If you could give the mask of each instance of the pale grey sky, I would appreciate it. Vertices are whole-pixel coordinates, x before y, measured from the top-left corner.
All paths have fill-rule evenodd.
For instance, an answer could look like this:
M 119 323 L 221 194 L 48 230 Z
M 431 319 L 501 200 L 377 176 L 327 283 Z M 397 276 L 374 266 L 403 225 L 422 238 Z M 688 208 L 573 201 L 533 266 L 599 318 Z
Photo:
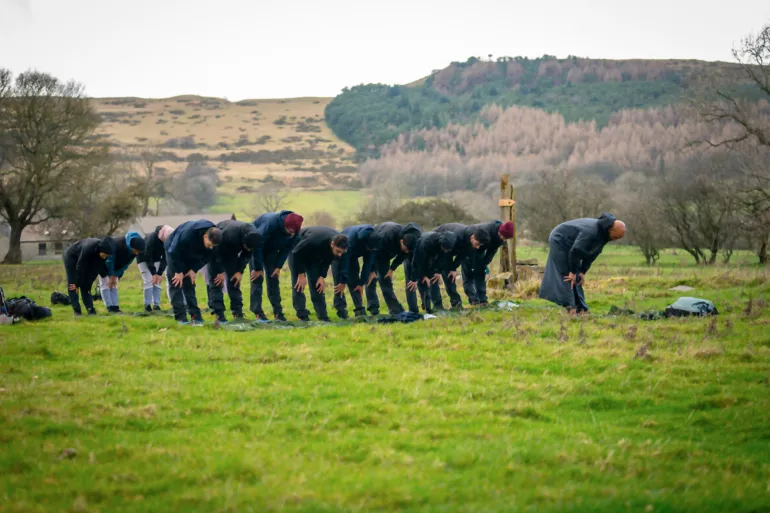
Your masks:
M 563 58 L 569 54 L 597 58 L 694 58 L 708 60 L 731 60 L 730 50 L 745 34 L 758 31 L 770 18 L 770 0 L 650 0 L 633 2 L 618 0 L 560 0 L 519 2 L 508 0 L 271 0 L 0 0 L 0 66 L 19 72 L 32 68 L 84 83 L 89 96 L 166 97 L 185 93 L 239 99 L 337 95 L 342 87 L 371 82 L 406 83 L 427 75 L 430 71 L 472 56 L 539 56 L 547 53 Z

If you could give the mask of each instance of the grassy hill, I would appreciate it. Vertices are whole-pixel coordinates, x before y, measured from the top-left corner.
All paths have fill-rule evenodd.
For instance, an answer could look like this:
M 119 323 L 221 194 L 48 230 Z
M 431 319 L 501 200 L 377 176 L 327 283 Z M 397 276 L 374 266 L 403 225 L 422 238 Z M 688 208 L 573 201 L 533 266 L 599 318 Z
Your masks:
M 333 215 L 343 215 L 333 210 L 337 203 L 325 199 L 327 190 L 343 191 L 357 198 L 359 181 L 354 161 L 355 150 L 333 134 L 322 116 L 330 98 L 305 98 L 250 100 L 231 102 L 224 99 L 195 96 L 178 96 L 164 99 L 120 98 L 100 98 L 92 100 L 103 121 L 96 139 L 109 144 L 115 152 L 140 152 L 153 147 L 162 152 L 164 160 L 158 164 L 172 173 L 183 171 L 189 160 L 205 158 L 210 166 L 218 168 L 223 185 L 219 188 L 220 198 L 216 209 L 241 214 L 251 213 L 250 195 L 269 174 L 291 188 L 302 188 L 305 192 L 300 205 L 315 210 L 316 198 L 319 204 L 318 210 L 331 208 Z M 289 197 L 295 207 L 300 203 Z
M 604 60 L 570 57 L 566 59 L 545 56 L 537 59 L 501 57 L 495 61 L 483 60 L 473 57 L 464 62 L 456 62 L 406 86 L 374 84 L 362 85 L 346 89 L 328 105 L 325 112 L 326 119 L 333 132 L 364 154 L 377 155 L 377 149 L 402 133 L 421 128 L 442 127 L 451 122 L 465 122 L 474 120 L 483 107 L 490 104 L 528 106 L 562 114 L 567 122 L 581 120 L 595 120 L 600 127 L 606 124 L 612 114 L 623 109 L 657 107 L 677 103 L 692 95 L 706 82 L 715 78 L 740 76 L 738 64 L 689 60 Z M 743 94 L 753 94 L 748 88 Z

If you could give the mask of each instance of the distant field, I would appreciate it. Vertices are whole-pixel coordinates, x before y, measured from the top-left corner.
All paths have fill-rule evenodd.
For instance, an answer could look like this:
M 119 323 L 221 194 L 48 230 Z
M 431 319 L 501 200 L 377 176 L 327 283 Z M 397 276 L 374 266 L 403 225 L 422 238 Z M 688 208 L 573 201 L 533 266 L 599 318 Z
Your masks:
M 103 119 L 96 140 L 109 144 L 113 151 L 135 153 L 153 147 L 165 152 L 168 158 L 157 164 L 172 173 L 183 171 L 191 155 L 198 154 L 208 160 L 208 165 L 217 168 L 224 185 L 219 192 L 235 197 L 243 195 L 260 186 L 259 182 L 269 175 L 292 188 L 307 190 L 333 190 L 348 191 L 356 189 L 359 184 L 353 149 L 334 135 L 324 121 L 324 109 L 331 98 L 309 98 L 246 100 L 235 103 L 223 99 L 194 96 L 181 96 L 166 99 L 102 98 L 92 100 Z M 237 197 L 235 204 L 249 201 Z
M 295 190 L 290 193 L 283 208 L 296 211 L 309 219 L 314 212 L 327 212 L 333 216 L 341 229 L 343 223 L 354 215 L 362 205 L 363 195 L 361 191 L 305 191 Z M 228 195 L 224 194 L 219 196 L 218 203 L 209 210 L 213 213 L 229 213 L 234 212 L 238 218 L 248 218 L 256 213 L 261 213 L 259 208 L 254 205 L 255 194 L 240 194 Z

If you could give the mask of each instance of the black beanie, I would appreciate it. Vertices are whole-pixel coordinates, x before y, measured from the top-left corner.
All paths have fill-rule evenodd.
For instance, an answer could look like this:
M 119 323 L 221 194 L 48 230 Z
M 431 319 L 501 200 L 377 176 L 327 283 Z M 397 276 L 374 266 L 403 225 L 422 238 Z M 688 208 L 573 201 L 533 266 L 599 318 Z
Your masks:
M 251 231 L 243 236 L 243 241 L 244 245 L 252 250 L 252 251 L 256 250 L 260 242 L 261 236 L 255 231 Z
M 108 254 L 106 255 L 111 255 L 115 253 L 115 244 L 114 240 L 110 237 L 105 237 L 98 243 L 98 252 Z
M 382 240 L 379 234 L 375 232 L 371 232 L 367 239 L 366 246 L 371 250 L 380 250 L 382 245 Z
M 135 250 L 139 250 L 140 252 L 144 252 L 145 248 L 145 242 L 143 238 L 139 237 L 136 237 L 130 240 L 130 247 Z
M 442 232 L 439 237 L 439 242 L 440 246 L 443 251 L 451 251 L 454 247 L 456 243 L 457 239 L 457 235 L 453 232 Z

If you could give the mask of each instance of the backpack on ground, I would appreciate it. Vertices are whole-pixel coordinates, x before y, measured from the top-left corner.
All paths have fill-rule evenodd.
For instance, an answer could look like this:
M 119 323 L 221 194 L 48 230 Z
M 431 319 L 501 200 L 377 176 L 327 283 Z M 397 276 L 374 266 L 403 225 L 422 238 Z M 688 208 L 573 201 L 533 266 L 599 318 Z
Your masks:
M 38 306 L 34 301 L 24 296 L 7 300 L 7 306 L 10 316 L 22 318 L 31 321 L 38 320 L 52 316 L 51 310 L 45 307 Z
M 70 301 L 68 297 L 62 293 L 56 291 L 51 294 L 50 300 L 52 305 L 63 305 L 70 306 Z
M 685 297 L 681 297 L 676 301 L 667 307 L 665 311 L 666 316 L 671 317 L 703 316 L 718 315 L 718 310 L 711 301 L 699 298 Z

